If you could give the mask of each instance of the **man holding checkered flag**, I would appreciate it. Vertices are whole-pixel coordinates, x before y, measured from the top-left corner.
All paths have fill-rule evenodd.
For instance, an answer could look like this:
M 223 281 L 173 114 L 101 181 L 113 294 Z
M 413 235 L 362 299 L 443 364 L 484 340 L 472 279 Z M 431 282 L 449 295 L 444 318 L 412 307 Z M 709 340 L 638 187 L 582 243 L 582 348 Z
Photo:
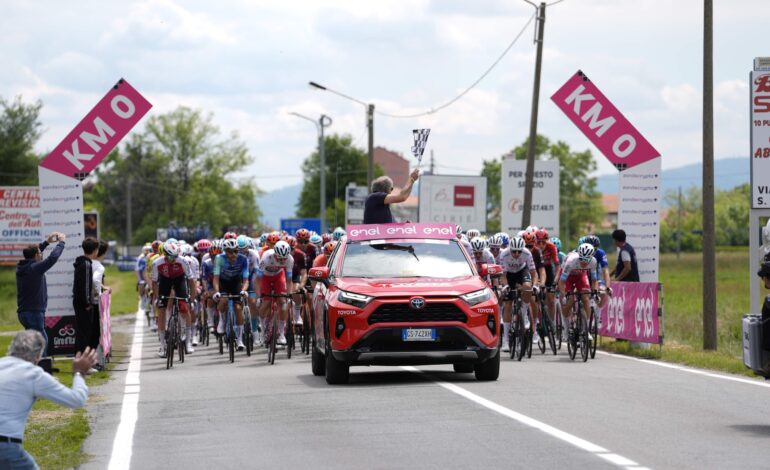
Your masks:
M 372 181 L 370 193 L 365 202 L 364 215 L 363 224 L 381 224 L 394 222 L 390 208 L 390 204 L 401 203 L 407 200 L 411 193 L 414 182 L 419 178 L 419 166 L 427 141 L 431 129 L 415 129 L 413 132 L 414 144 L 411 149 L 413 154 L 418 160 L 418 167 L 411 172 L 407 185 L 399 190 L 398 192 L 394 192 L 393 180 L 387 176 L 379 177 Z

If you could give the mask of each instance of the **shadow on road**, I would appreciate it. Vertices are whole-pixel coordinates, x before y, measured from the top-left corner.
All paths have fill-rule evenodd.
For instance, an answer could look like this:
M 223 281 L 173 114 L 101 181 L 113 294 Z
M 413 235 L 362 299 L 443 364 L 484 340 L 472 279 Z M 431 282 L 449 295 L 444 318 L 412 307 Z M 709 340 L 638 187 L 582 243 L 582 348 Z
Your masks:
M 401 370 L 367 372 L 365 368 L 351 368 L 348 384 L 342 385 L 342 387 L 377 387 L 385 385 L 400 386 L 404 386 L 422 383 L 430 383 L 436 380 L 455 383 L 470 382 L 475 382 L 474 374 L 456 373 L 452 371 L 437 371 L 433 370 L 422 373 L 417 373 Z M 315 388 L 326 388 L 331 386 L 327 384 L 323 376 L 317 377 L 310 374 L 297 376 L 297 378 L 307 386 Z
M 729 427 L 735 430 L 748 434 L 752 434 L 766 437 L 770 437 L 770 425 L 764 425 L 759 424 L 755 425 L 733 425 Z

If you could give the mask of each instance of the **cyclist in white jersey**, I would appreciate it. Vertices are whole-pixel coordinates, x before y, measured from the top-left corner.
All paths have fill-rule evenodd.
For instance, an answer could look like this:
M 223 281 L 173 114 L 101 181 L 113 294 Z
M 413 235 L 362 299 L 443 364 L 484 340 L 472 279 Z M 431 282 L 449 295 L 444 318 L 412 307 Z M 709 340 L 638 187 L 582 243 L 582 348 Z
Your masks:
M 275 244 L 274 248 L 263 253 L 259 263 L 257 274 L 259 281 L 258 285 L 260 296 L 273 294 L 278 295 L 285 295 L 289 292 L 293 292 L 292 279 L 292 269 L 295 261 L 291 255 L 291 249 L 288 243 L 281 240 Z M 262 301 L 259 310 L 259 317 L 263 325 L 267 325 L 267 320 L 270 314 L 270 310 L 273 300 L 279 305 L 279 321 L 278 326 L 279 336 L 275 342 L 285 346 L 286 340 L 284 333 L 286 327 L 287 313 L 287 300 L 284 296 L 273 299 L 269 298 Z M 266 328 L 263 328 L 262 334 L 264 335 Z
M 506 286 L 504 290 L 506 294 L 517 287 L 521 291 L 522 305 L 522 313 L 524 313 L 524 325 L 526 329 L 530 327 L 527 314 L 531 297 L 533 281 L 537 283 L 537 273 L 531 252 L 525 248 L 524 240 L 520 237 L 514 237 L 510 242 L 509 247 L 500 253 L 500 263 L 506 274 L 505 278 Z M 507 352 L 510 348 L 508 340 L 508 334 L 510 330 L 512 317 L 512 300 L 505 294 L 503 320 L 503 351 Z

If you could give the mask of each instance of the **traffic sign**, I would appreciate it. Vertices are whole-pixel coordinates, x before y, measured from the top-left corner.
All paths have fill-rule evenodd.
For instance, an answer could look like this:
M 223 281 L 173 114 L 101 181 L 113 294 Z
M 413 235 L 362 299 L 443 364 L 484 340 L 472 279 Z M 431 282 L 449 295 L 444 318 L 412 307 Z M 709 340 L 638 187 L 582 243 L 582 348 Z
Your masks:
M 280 219 L 280 226 L 281 230 L 293 235 L 298 229 L 303 228 L 320 233 L 321 233 L 321 222 L 319 218 L 294 218 L 290 219 Z

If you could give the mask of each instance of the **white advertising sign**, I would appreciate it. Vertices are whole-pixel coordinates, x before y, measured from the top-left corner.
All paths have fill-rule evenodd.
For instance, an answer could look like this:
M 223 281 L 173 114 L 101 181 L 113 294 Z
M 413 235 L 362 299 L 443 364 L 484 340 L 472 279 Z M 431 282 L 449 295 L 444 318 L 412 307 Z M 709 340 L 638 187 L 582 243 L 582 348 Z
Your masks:
M 620 196 L 618 218 L 618 227 L 626 232 L 628 242 L 635 250 L 641 282 L 659 282 L 659 249 L 661 198 L 660 180 L 661 168 L 661 156 L 633 167 L 619 173 L 619 192 Z
M 367 187 L 357 186 L 353 184 L 349 184 L 346 188 L 346 208 L 345 213 L 346 225 L 363 224 L 365 203 L 367 197 L 369 193 Z
M 560 171 L 559 162 L 555 160 L 535 161 L 533 181 L 531 224 L 545 229 L 553 236 L 559 236 L 560 192 Z M 525 186 L 526 160 L 518 160 L 505 158 L 502 162 L 501 179 L 501 227 L 504 232 L 515 233 L 522 229 L 522 222 Z
M 487 210 L 487 178 L 480 176 L 462 176 L 424 175 L 419 178 L 419 207 L 418 214 L 420 223 L 449 223 L 460 224 L 464 229 L 475 228 L 483 232 L 486 231 Z
M 752 190 L 751 201 L 751 208 L 756 209 L 770 208 L 770 71 L 752 71 L 751 76 L 751 141 L 751 184 Z
M 39 191 L 38 186 L 0 186 L 0 263 L 15 263 L 22 258 L 22 250 L 31 244 L 39 244 L 45 239 L 41 229 Z

